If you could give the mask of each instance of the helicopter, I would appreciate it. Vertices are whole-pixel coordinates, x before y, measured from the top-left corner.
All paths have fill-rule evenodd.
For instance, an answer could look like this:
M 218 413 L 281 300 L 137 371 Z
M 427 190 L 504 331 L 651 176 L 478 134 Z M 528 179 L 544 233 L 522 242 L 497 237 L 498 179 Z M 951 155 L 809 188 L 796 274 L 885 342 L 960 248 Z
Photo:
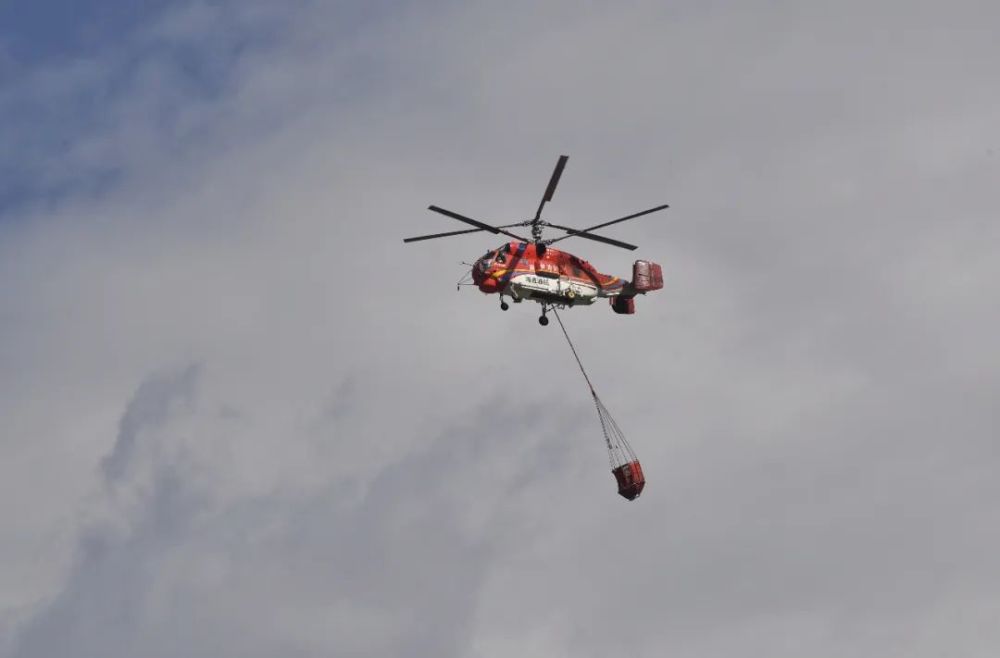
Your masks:
M 429 206 L 429 210 L 470 225 L 475 228 L 405 238 L 403 242 L 408 243 L 485 231 L 497 235 L 502 234 L 514 239 L 486 252 L 471 265 L 470 274 L 474 285 L 485 294 L 499 294 L 501 311 L 510 309 L 505 296 L 517 304 L 529 299 L 542 305 L 539 323 L 544 326 L 548 324 L 547 312 L 555 308 L 591 305 L 601 298 L 607 298 L 614 312 L 620 314 L 635 314 L 635 296 L 663 288 L 662 267 L 648 260 L 635 260 L 631 281 L 601 273 L 588 262 L 572 254 L 550 247 L 555 243 L 571 237 L 578 237 L 634 251 L 638 246 L 592 233 L 592 231 L 666 209 L 666 204 L 582 229 L 560 226 L 541 219 L 542 209 L 552 198 L 568 159 L 567 155 L 560 155 L 534 218 L 511 224 L 495 226 L 434 205 Z M 562 231 L 566 234 L 553 238 L 543 238 L 543 230 L 547 227 Z M 507 229 L 530 226 L 531 238 L 525 238 Z

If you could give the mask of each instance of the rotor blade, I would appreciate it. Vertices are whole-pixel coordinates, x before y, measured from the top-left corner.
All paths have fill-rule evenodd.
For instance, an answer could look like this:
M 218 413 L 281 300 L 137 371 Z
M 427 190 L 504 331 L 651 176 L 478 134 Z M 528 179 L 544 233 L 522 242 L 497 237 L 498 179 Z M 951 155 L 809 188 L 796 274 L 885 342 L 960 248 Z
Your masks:
M 587 232 L 552 224 L 547 225 L 567 232 L 569 235 L 561 237 L 551 241 L 552 242 L 574 236 L 592 240 L 631 250 L 637 249 L 637 246 L 627 243 L 597 235 Z
M 497 228 L 492 226 L 439 207 L 431 205 L 428 209 L 477 227 L 481 230 L 486 230 L 492 233 L 497 234 L 501 231 Z
M 475 228 L 470 229 L 419 236 L 404 239 L 403 242 L 407 243 L 452 236 L 465 234 L 481 232 L 486 229 Z M 517 223 L 498 227 L 499 228 L 505 228 L 522 225 L 522 223 Z
M 561 176 L 563 170 L 568 160 L 568 156 L 564 155 L 561 155 L 554 170 L 551 178 L 545 192 L 544 201 L 551 201 L 555 190 Z
M 529 241 L 522 237 L 497 227 L 478 221 L 439 207 L 431 205 L 428 209 L 479 228 L 479 229 L 488 231 L 494 234 L 498 234 L 502 233 L 515 238 L 523 242 Z
M 471 229 L 456 231 L 435 234 L 418 236 L 404 239 L 403 242 L 407 243 L 420 241 L 469 233 L 477 233 L 483 231 L 483 229 L 475 228 L 476 229 Z
M 665 204 L 641 212 L 630 215 L 583 229 L 584 232 L 587 232 L 638 217 L 665 209 L 669 207 L 669 206 Z
M 579 233 L 587 233 L 591 231 L 645 215 L 665 209 L 669 207 L 667 203 L 644 211 L 606 222 L 577 231 L 579 232 L 570 235 L 575 235 Z M 565 239 L 572 236 L 568 235 L 566 236 L 562 236 L 551 241 L 554 242 Z
M 551 200 L 569 156 L 561 155 L 558 160 L 543 197 L 535 216 L 534 220 L 539 221 L 542 209 L 545 203 Z

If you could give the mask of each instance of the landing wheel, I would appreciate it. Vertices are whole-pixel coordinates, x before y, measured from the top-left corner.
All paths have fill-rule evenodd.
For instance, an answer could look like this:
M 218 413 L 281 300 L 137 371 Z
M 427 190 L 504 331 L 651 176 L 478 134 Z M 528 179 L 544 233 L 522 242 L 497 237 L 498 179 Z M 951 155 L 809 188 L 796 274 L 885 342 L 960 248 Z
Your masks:
M 542 313 L 538 320 L 539 324 L 543 326 L 548 325 L 549 321 L 546 315 L 550 307 L 546 304 L 542 304 Z
M 507 311 L 509 308 L 508 302 L 502 301 L 501 300 L 500 307 L 502 311 Z

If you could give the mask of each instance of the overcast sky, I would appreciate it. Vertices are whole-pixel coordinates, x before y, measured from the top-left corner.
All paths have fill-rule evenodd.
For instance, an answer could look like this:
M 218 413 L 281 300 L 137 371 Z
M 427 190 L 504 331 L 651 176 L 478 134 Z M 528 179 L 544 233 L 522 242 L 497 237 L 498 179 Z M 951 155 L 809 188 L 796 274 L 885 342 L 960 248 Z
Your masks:
M 444 657 L 994 657 L 1000 644 L 1000 418 L 1000 228 L 996 222 L 1000 151 L 1000 6 L 993 2 L 455 2 L 187 1 L 34 3 L 18 0 L 0 6 L 0 657 L 5 658 L 414 656 Z M 432 203 L 500 224 L 531 217 L 559 154 L 571 156 L 546 219 L 582 227 L 667 202 L 670 210 L 615 227 L 607 234 L 641 246 L 634 254 L 581 239 L 560 243 L 605 272 L 627 277 L 634 257 L 662 263 L 667 286 L 637 301 L 636 316 L 616 316 L 604 303 L 562 314 L 594 382 L 643 462 L 649 484 L 632 504 L 616 495 L 594 409 L 557 326 L 539 327 L 533 304 L 501 313 L 494 298 L 454 286 L 467 262 L 499 242 L 485 233 L 405 246 L 404 236 L 463 228 L 425 208 Z

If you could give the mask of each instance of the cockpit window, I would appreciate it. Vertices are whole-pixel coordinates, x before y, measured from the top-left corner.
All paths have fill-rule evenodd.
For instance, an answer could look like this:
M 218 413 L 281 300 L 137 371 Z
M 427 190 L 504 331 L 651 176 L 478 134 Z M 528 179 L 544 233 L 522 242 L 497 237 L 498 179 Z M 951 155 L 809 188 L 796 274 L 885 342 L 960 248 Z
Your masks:
M 489 250 L 478 262 L 479 269 L 484 272 L 489 269 L 495 255 L 495 252 Z
M 511 250 L 510 243 L 505 243 L 497 252 L 496 261 L 502 264 L 506 263 L 506 255 L 510 253 Z

